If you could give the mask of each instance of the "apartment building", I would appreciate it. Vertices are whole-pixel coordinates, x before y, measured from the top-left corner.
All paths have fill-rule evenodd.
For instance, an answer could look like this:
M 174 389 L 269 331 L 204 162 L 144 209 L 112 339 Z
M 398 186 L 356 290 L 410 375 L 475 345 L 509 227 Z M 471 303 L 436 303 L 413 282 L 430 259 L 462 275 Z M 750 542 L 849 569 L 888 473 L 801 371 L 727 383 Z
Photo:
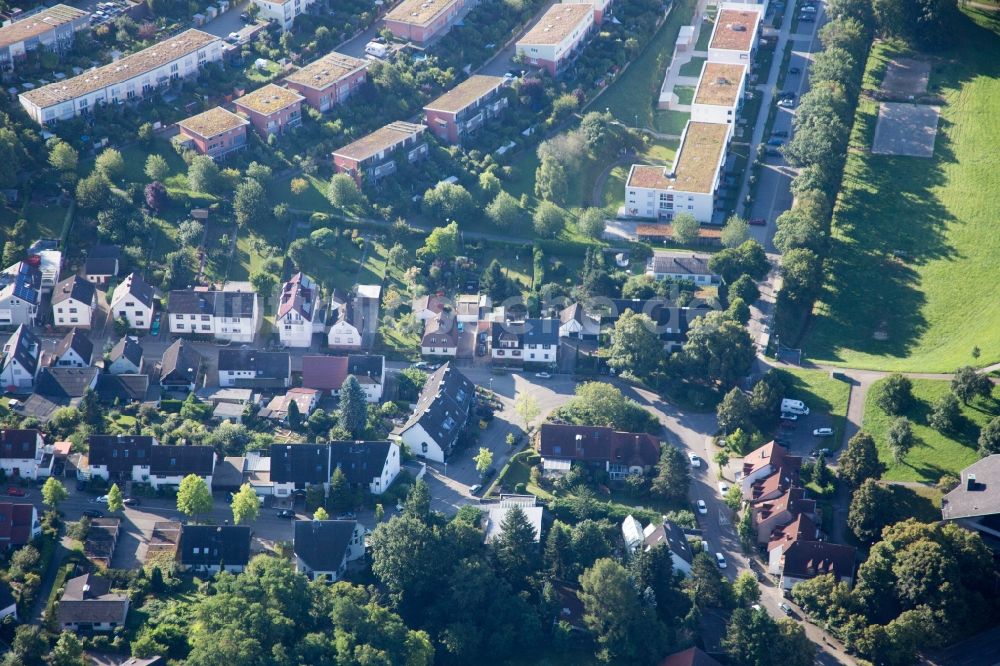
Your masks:
M 708 62 L 715 63 L 740 64 L 749 65 L 752 61 L 752 56 L 760 29 L 764 9 L 764 5 L 733 3 L 723 3 L 719 5 L 716 21 L 709 43 Z
M 53 324 L 57 327 L 73 327 L 90 328 L 93 313 L 97 306 L 97 291 L 94 285 L 78 275 L 74 275 L 58 283 L 53 290 L 51 298 L 53 314 Z
M 70 48 L 78 31 L 89 28 L 90 13 L 64 4 L 58 4 L 13 22 L 0 28 L 0 71 L 13 71 L 17 61 L 26 57 L 28 52 L 40 48 L 57 53 L 60 53 Z
M 303 67 L 285 78 L 285 85 L 303 95 L 306 103 L 321 112 L 325 112 L 342 103 L 360 86 L 367 80 L 368 61 L 336 52 L 332 52 Z
M 116 319 L 124 318 L 128 323 L 130 329 L 142 331 L 150 329 L 155 305 L 154 290 L 144 279 L 141 273 L 133 272 L 124 279 L 115 289 L 112 296 L 110 306 L 111 316 Z
M 233 103 L 237 110 L 248 118 L 259 134 L 265 139 L 272 134 L 279 135 L 301 124 L 301 104 L 304 97 L 293 90 L 281 87 L 272 83 L 264 86 L 237 99 Z
M 626 184 L 626 210 L 628 215 L 635 217 L 671 220 L 679 213 L 690 213 L 701 223 L 711 223 L 715 205 L 715 193 L 720 181 L 728 143 L 732 133 L 732 125 L 689 121 L 684 131 L 673 165 L 669 167 L 640 165 L 632 165 Z
M 500 77 L 480 75 L 474 75 L 424 107 L 426 123 L 431 132 L 441 140 L 453 144 L 461 142 L 464 137 L 472 134 L 490 120 L 499 116 L 508 104 L 508 98 L 502 94 L 504 79 Z
M 335 170 L 339 173 L 349 173 L 360 183 L 362 177 L 377 180 L 390 175 L 396 171 L 395 156 L 400 152 L 405 151 L 406 159 L 411 163 L 417 162 L 429 153 L 428 144 L 421 141 L 423 133 L 428 128 L 424 125 L 398 121 L 389 124 L 333 152 Z
M 404 0 L 385 16 L 385 25 L 397 38 L 414 42 L 418 44 L 424 44 L 446 33 L 458 19 L 461 11 L 466 4 L 465 0 Z
M 247 144 L 247 126 L 250 122 L 245 118 L 220 107 L 216 107 L 178 122 L 179 134 L 177 141 L 188 146 L 200 155 L 206 155 L 216 160 L 221 159 L 233 152 L 244 149 Z
M 544 69 L 555 76 L 569 63 L 576 54 L 594 25 L 594 8 L 593 4 L 565 3 L 552 5 L 539 21 L 516 44 L 516 54 L 524 57 L 529 64 Z
M 600 25 L 606 17 L 611 16 L 611 0 L 592 0 L 591 4 L 593 5 L 594 13 L 594 20 L 595 24 Z M 564 2 L 577 3 L 580 1 L 578 0 L 563 0 Z
M 742 105 L 748 65 L 706 62 L 703 66 L 698 85 L 691 106 L 691 120 L 697 122 L 728 124 L 733 124 Z
M 252 0 L 259 9 L 259 17 L 274 22 L 281 27 L 283 32 L 291 30 L 294 24 L 295 18 L 306 13 L 314 0 Z
M 32 119 L 41 125 L 95 112 L 101 104 L 117 104 L 139 99 L 178 79 L 195 76 L 206 63 L 222 60 L 223 42 L 217 37 L 198 30 L 191 29 L 109 64 L 89 70 L 75 77 L 43 86 L 20 94 L 19 101 Z
M 260 323 L 260 314 L 257 295 L 251 291 L 233 290 L 213 291 L 202 288 L 183 290 L 173 290 L 168 295 L 168 323 L 170 333 L 176 335 L 197 335 L 238 342 L 252 342 Z

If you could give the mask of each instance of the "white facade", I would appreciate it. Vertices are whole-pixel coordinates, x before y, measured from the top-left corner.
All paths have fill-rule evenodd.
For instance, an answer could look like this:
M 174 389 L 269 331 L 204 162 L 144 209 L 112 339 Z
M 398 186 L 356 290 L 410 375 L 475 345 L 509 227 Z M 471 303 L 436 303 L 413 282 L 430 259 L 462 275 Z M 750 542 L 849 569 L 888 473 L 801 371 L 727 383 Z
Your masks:
M 33 385 L 35 375 L 24 366 L 15 358 L 11 358 L 0 370 L 0 386 L 6 387 L 12 386 L 18 389 L 30 389 Z
M 313 328 L 313 322 L 304 318 L 296 311 L 292 310 L 275 322 L 282 346 L 300 348 L 309 348 L 312 342 Z
M 111 363 L 108 369 L 110 373 L 115 375 L 128 374 L 139 374 L 141 369 L 128 359 L 123 356 Z
M 746 65 L 732 65 L 724 67 L 727 71 L 728 76 L 722 77 L 724 82 L 720 85 L 717 64 L 705 62 L 697 89 L 691 105 L 691 121 L 724 124 L 734 124 L 745 92 L 746 74 L 748 70 Z M 726 97 L 704 94 L 714 86 L 721 89 L 724 85 Z
M 253 341 L 260 324 L 260 315 L 258 299 L 255 293 L 253 299 L 252 316 L 228 317 L 216 315 L 168 313 L 168 325 L 170 333 L 179 335 L 192 334 L 197 335 L 212 336 L 219 340 L 246 343 Z
M 4 293 L 0 295 L 0 326 L 15 326 L 24 325 L 33 326 L 36 320 L 38 309 L 36 304 L 17 297 L 12 293 Z
M 151 302 L 148 306 L 130 292 L 132 274 L 116 287 L 113 293 L 110 308 L 112 318 L 117 319 L 124 317 L 128 322 L 130 328 L 136 330 L 147 330 L 151 327 L 153 315 L 153 307 Z
M 734 2 L 723 2 L 718 5 L 717 18 L 709 44 L 708 55 L 708 62 L 749 65 L 752 61 L 752 57 L 761 23 L 761 19 L 766 9 L 766 5 Z
M 408 447 L 409 451 L 414 455 L 428 459 L 437 462 L 444 462 L 445 455 L 443 450 L 433 438 L 425 430 L 419 422 L 404 431 L 399 435 L 399 440 Z
M 281 27 L 282 31 L 287 31 L 292 29 L 295 18 L 307 12 L 313 0 L 286 0 L 282 2 L 263 0 L 252 0 L 259 9 L 259 17 L 274 21 Z
M 379 495 L 385 492 L 391 485 L 400 472 L 400 464 L 401 458 L 399 445 L 394 443 L 390 445 L 388 454 L 383 468 L 380 475 L 372 480 L 369 487 L 370 492 L 374 495 Z
M 558 14 L 562 9 L 588 3 L 568 3 L 552 7 L 525 36 L 516 43 L 516 55 L 524 57 L 527 64 L 544 67 L 552 74 L 556 73 L 581 41 L 585 39 L 594 24 L 594 8 L 591 3 L 591 11 L 582 14 L 575 23 L 561 31 L 562 36 L 558 39 L 545 39 L 550 15 Z
M 557 363 L 559 344 L 526 344 L 523 357 L 525 361 L 531 363 Z
M 346 571 L 348 562 L 354 561 L 364 556 L 365 552 L 365 527 L 357 522 L 341 563 L 337 570 L 320 570 L 312 568 L 296 554 L 295 559 L 296 571 L 305 575 L 311 580 L 324 577 L 331 583 L 339 581 Z
M 457 356 L 457 343 L 454 347 L 449 344 L 442 344 L 444 345 L 428 346 L 421 346 L 421 354 L 425 356 L 444 357 L 453 357 Z
M 72 298 L 68 298 L 53 305 L 53 323 L 55 327 L 62 328 L 69 328 L 73 327 L 89 329 L 91 326 L 93 310 L 95 306 L 96 296 L 95 299 L 89 303 L 84 303 Z
M 328 346 L 342 348 L 346 347 L 357 348 L 361 348 L 361 332 L 353 325 L 341 318 L 333 325 L 328 333 Z
M 40 434 L 36 436 L 35 455 L 30 458 L 0 458 L 0 467 L 8 478 L 17 478 L 35 480 L 47 478 L 51 475 L 54 458 L 51 445 L 46 446 Z M 48 454 L 47 466 L 43 466 L 46 454 Z

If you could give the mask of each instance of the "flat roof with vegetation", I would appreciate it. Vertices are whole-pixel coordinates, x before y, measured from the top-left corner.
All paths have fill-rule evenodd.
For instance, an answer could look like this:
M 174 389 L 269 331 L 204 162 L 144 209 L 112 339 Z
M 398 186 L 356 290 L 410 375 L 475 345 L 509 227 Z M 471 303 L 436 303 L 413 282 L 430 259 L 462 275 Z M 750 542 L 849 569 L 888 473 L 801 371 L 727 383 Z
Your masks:
M 593 4 L 564 3 L 553 5 L 525 35 L 516 44 L 541 45 L 557 45 L 579 25 L 589 15 L 593 16 L 594 8 Z
M 426 125 L 397 121 L 383 127 L 337 150 L 332 154 L 361 162 L 384 150 L 390 149 L 408 138 L 421 134 L 426 129 Z
M 409 24 L 421 27 L 425 27 L 432 23 L 438 16 L 456 4 L 457 0 L 404 0 L 386 15 L 386 20 Z
M 730 107 L 735 106 L 743 78 L 747 69 L 745 65 L 735 64 L 711 63 L 705 62 L 693 103 L 699 104 Z
M 178 122 L 179 126 L 199 136 L 207 139 L 248 124 L 248 120 L 221 107 L 216 107 Z
M 336 52 L 331 52 L 286 77 L 286 81 L 309 87 L 318 90 L 322 90 L 337 82 L 360 69 L 367 67 L 368 61 Z
M 714 49 L 732 50 L 748 52 L 751 50 L 756 34 L 757 26 L 761 15 L 759 10 L 726 8 L 718 13 L 709 48 Z
M 301 101 L 305 98 L 298 93 L 272 83 L 266 85 L 235 100 L 234 104 L 240 107 L 246 108 L 264 115 L 269 115 Z
M 627 187 L 667 190 L 696 193 L 712 193 L 716 174 L 722 159 L 730 126 L 726 124 L 695 122 L 688 121 L 673 167 L 673 174 L 670 167 L 637 165 L 633 165 L 627 183 Z
M 62 25 L 88 17 L 89 13 L 63 4 L 59 4 L 0 28 L 0 47 L 5 47 L 22 42 L 41 35 Z

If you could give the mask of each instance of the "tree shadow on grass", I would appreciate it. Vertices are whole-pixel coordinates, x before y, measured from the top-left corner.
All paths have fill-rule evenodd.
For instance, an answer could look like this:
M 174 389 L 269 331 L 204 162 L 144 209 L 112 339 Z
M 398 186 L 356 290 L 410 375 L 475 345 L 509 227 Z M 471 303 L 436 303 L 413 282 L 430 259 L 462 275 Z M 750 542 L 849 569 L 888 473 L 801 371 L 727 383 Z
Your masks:
M 922 522 L 933 522 L 939 520 L 941 516 L 939 507 L 928 497 L 917 493 L 913 488 L 899 485 L 889 485 L 893 495 L 892 501 L 899 520 L 913 517 Z

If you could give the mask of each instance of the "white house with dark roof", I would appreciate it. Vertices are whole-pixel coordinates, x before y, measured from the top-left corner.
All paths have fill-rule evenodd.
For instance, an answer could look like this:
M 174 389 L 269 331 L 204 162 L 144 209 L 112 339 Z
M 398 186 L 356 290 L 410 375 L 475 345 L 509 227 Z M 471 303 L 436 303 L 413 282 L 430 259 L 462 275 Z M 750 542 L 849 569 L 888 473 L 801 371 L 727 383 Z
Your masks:
M 438 462 L 443 462 L 457 443 L 469 420 L 475 400 L 475 386 L 457 369 L 446 363 L 428 377 L 412 415 L 404 425 L 393 431 L 391 438 L 406 445 L 414 455 Z
M 178 339 L 164 351 L 159 366 L 161 387 L 168 390 L 176 390 L 186 392 L 193 390 L 198 379 L 203 357 L 189 344 L 186 344 L 184 339 Z
M 128 323 L 130 329 L 145 331 L 151 327 L 155 302 L 153 288 L 146 283 L 141 273 L 133 272 L 124 279 L 114 290 L 110 304 L 111 316 L 115 319 L 124 318 Z
M 311 580 L 325 577 L 328 582 L 335 582 L 341 578 L 346 571 L 349 562 L 362 558 L 365 553 L 364 526 L 352 520 L 297 520 L 294 524 L 293 551 L 295 558 L 296 571 L 305 575 Z
M 135 337 L 126 336 L 117 342 L 109 353 L 107 370 L 112 374 L 116 375 L 139 374 L 142 368 L 143 350 Z
M 72 367 L 79 368 L 88 367 L 92 364 L 94 347 L 93 343 L 81 329 L 74 328 L 60 340 L 52 351 L 46 353 L 45 365 L 53 367 Z
M 106 285 L 112 279 L 118 276 L 120 265 L 121 250 L 116 246 L 99 244 L 92 247 L 89 251 L 83 269 L 83 274 L 86 279 L 96 285 Z
M 50 476 L 54 460 L 51 446 L 46 446 L 40 431 L 35 429 L 9 429 L 0 431 L 0 467 L 8 478 L 37 479 Z
M 176 556 L 179 565 L 183 570 L 207 573 L 216 573 L 223 571 L 234 573 L 242 572 L 250 560 L 252 531 L 250 527 L 241 525 L 193 525 L 187 524 L 182 527 Z
M 491 326 L 490 343 L 490 355 L 493 363 L 503 365 L 540 364 L 551 365 L 557 363 L 558 357 L 560 330 L 562 325 L 560 319 L 528 319 L 522 322 L 493 322 Z
M 456 357 L 458 349 L 458 336 L 456 328 L 457 324 L 455 315 L 451 310 L 440 312 L 436 317 L 426 320 L 425 325 L 425 330 L 421 340 L 420 347 L 422 356 L 445 357 Z
M 289 352 L 271 352 L 252 349 L 221 349 L 218 354 L 219 387 L 261 388 L 286 388 L 290 386 L 291 370 L 291 358 Z
M 369 491 L 372 495 L 381 495 L 390 487 L 400 472 L 401 458 L 399 445 L 390 441 L 334 441 L 329 444 L 331 473 L 339 468 L 351 486 Z
M 51 296 L 53 315 L 53 326 L 61 328 L 76 327 L 90 329 L 93 313 L 97 306 L 96 296 L 97 292 L 96 287 L 85 279 L 77 275 L 73 275 L 55 285 Z
M 282 287 L 276 317 L 275 325 L 278 330 L 280 342 L 286 347 L 307 348 L 311 346 L 314 332 L 322 333 L 324 325 L 321 315 L 322 307 L 318 286 L 313 279 L 300 272 L 292 276 Z
M 0 275 L 0 327 L 26 325 L 31 326 L 35 325 L 38 313 L 38 307 L 40 302 L 41 272 L 38 267 L 26 261 L 20 261 L 5 269 Z
M 42 350 L 41 342 L 27 326 L 21 325 L 15 331 L 4 343 L 2 349 L 2 360 L 0 360 L 0 386 L 7 387 L 12 387 L 16 390 L 31 390 L 40 365 L 40 358 Z
M 327 335 L 328 346 L 333 349 L 358 351 L 362 344 L 362 336 L 364 328 L 363 309 L 356 307 L 354 301 L 349 298 L 343 303 L 332 302 L 329 319 L 331 325 Z
M 247 283 L 228 284 L 220 291 L 201 288 L 171 291 L 168 295 L 168 326 L 171 334 L 211 337 L 234 342 L 252 342 L 260 324 L 260 313 L 257 295 Z
M 687 252 L 667 252 L 655 252 L 647 263 L 646 274 L 658 280 L 689 281 L 698 286 L 705 286 L 718 284 L 721 280 L 720 276 L 712 271 L 709 267 L 710 256 L 695 254 Z
M 84 630 L 108 632 L 124 626 L 129 608 L 129 597 L 125 594 L 116 594 L 111 592 L 111 583 L 105 578 L 92 574 L 85 574 L 66 581 L 62 595 L 56 607 L 56 620 L 62 631 L 74 631 Z

